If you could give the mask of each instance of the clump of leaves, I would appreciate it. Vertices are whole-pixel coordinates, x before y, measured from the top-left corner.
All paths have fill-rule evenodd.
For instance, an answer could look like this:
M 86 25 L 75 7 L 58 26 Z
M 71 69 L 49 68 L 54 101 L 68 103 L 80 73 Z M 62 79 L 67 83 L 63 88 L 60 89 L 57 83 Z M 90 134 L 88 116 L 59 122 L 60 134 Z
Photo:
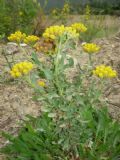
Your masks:
M 105 109 L 96 110 L 92 108 L 87 106 L 86 108 L 81 108 L 80 114 L 78 118 L 73 117 L 69 118 L 69 126 L 66 119 L 63 124 L 61 119 L 61 125 L 57 123 L 51 118 L 50 114 L 44 114 L 39 117 L 35 118 L 29 116 L 29 121 L 26 121 L 23 128 L 20 131 L 17 137 L 12 136 L 4 133 L 4 136 L 10 141 L 8 145 L 4 148 L 2 150 L 8 157 L 9 160 L 26 160 L 31 159 L 36 160 L 40 159 L 45 160 L 68 160 L 75 159 L 73 160 L 79 159 L 100 160 L 107 159 L 111 160 L 119 158 L 120 148 L 120 125 L 116 122 L 111 119 Z
M 40 159 L 45 160 L 51 160 L 56 157 L 62 156 L 61 152 L 61 148 L 59 144 L 57 143 L 58 139 L 58 135 L 55 134 L 55 130 L 54 129 L 55 127 L 53 121 L 52 123 L 52 119 L 47 116 L 47 114 L 44 114 L 40 117 L 36 118 L 28 116 L 29 119 L 30 120 L 25 122 L 24 126 L 20 131 L 18 136 L 17 137 L 13 137 L 5 133 L 2 134 L 10 141 L 10 144 L 4 148 L 3 147 L 3 152 L 7 154 L 10 154 L 10 157 L 7 159 L 14 160 L 12 159 L 19 160 L 26 160 L 31 159 L 36 160 Z

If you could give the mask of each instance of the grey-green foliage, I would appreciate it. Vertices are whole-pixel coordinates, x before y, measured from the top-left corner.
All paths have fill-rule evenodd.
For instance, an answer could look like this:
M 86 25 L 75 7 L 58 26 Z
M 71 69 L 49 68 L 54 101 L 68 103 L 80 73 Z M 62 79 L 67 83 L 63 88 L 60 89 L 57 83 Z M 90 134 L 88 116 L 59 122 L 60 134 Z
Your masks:
M 65 33 L 58 41 L 57 47 L 54 55 L 50 55 L 48 59 L 49 64 L 45 64 L 40 61 L 36 53 L 32 53 L 32 59 L 36 66 L 37 70 L 31 76 L 31 82 L 36 94 L 34 98 L 42 103 L 42 116 L 35 118 L 30 117 L 29 121 L 25 122 L 24 126 L 19 133 L 17 137 L 10 136 L 6 134 L 3 134 L 11 141 L 3 150 L 4 153 L 8 154 L 8 159 L 11 160 L 69 160 L 73 159 L 98 160 L 113 160 L 117 159 L 120 155 L 120 125 L 117 121 L 113 120 L 110 117 L 104 104 L 100 101 L 100 97 L 101 93 L 99 89 L 94 80 L 89 72 L 91 69 L 91 67 L 85 70 L 78 65 L 78 73 L 72 82 L 67 79 L 66 69 L 70 68 L 74 65 L 72 57 L 67 57 L 68 49 L 75 47 L 74 42 L 70 39 L 66 40 L 67 35 Z M 45 88 L 39 87 L 36 83 L 36 79 L 37 77 L 46 79 L 48 84 Z M 87 79 L 89 82 L 86 87 L 85 83 Z
M 52 123 L 51 119 L 46 115 L 48 114 L 45 114 L 40 117 L 36 118 L 35 118 L 28 116 L 29 119 L 30 120 L 25 122 L 24 126 L 19 133 L 18 137 L 13 137 L 5 133 L 2 134 L 10 141 L 10 144 L 4 148 L 3 147 L 3 152 L 7 154 L 10 154 L 10 157 L 7 158 L 10 160 L 26 160 L 30 159 L 35 160 L 52 160 L 53 157 L 57 157 L 61 156 L 62 158 L 60 145 L 57 144 L 58 137 L 55 133 L 54 127 L 54 123 Z
M 80 117 L 79 119 L 76 119 L 74 115 L 73 119 L 71 116 L 70 122 L 71 126 L 69 126 L 69 129 L 65 128 L 59 128 L 56 123 L 53 119 L 49 117 L 48 113 L 44 114 L 37 118 L 29 117 L 29 121 L 25 122 L 24 126 L 19 133 L 18 137 L 14 137 L 5 133 L 3 135 L 11 142 L 7 146 L 2 149 L 2 153 L 5 153 L 9 160 L 26 160 L 30 159 L 35 160 L 59 160 L 57 159 L 64 160 L 70 160 L 70 154 L 73 154 L 74 157 L 78 157 L 82 159 L 97 160 L 117 160 L 120 155 L 120 125 L 116 122 L 111 119 L 105 109 L 96 110 L 90 107 L 86 107 L 81 110 Z

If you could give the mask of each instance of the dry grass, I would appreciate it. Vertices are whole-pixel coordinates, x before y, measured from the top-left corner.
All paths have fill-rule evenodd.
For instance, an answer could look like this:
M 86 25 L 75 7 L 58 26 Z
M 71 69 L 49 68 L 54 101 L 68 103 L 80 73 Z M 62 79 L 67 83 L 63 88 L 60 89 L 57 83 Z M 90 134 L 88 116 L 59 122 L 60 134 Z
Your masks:
M 107 38 L 114 35 L 115 34 L 119 31 L 120 27 L 120 18 L 116 16 L 102 15 L 91 15 L 90 19 L 86 21 L 85 19 L 85 15 L 70 15 L 67 20 L 67 24 L 65 25 L 70 25 L 72 23 L 77 22 L 81 22 L 85 24 L 89 27 L 89 31 L 91 35 L 90 34 L 91 38 L 89 39 L 96 38 L 100 38 L 107 37 Z M 43 24 L 44 22 L 44 29 L 49 26 L 52 25 L 58 25 L 56 24 L 60 25 L 61 23 L 58 19 L 57 21 L 53 19 L 51 18 L 53 17 L 47 16 L 44 19 Z M 41 21 L 40 25 L 43 26 Z M 40 28 L 40 26 L 37 27 Z M 39 17 L 38 18 L 39 20 Z
M 95 36 L 95 38 L 100 38 L 107 37 L 107 38 L 114 35 L 115 34 L 119 31 L 120 27 L 120 18 L 115 16 L 103 15 L 91 15 L 90 19 L 87 21 L 85 21 L 85 16 L 83 15 L 84 16 L 78 15 L 74 15 L 70 17 L 70 22 L 68 19 L 68 24 L 76 22 L 82 22 L 88 25 L 89 28 L 90 26 L 89 31 L 93 30 L 92 33 L 93 35 L 90 35 L 94 37 L 94 32 L 96 31 L 97 33 Z

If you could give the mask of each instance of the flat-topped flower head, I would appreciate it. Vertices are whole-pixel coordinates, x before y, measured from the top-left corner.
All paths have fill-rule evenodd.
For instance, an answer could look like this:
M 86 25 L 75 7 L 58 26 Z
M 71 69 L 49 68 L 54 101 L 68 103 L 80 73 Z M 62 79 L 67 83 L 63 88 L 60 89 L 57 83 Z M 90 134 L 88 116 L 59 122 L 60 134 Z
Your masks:
M 21 62 L 14 65 L 11 70 L 10 73 L 13 78 L 18 78 L 29 73 L 33 68 L 33 64 L 31 62 L 23 61 L 25 62 Z
M 25 36 L 24 43 L 29 44 L 33 44 L 39 40 L 40 38 L 34 35 L 30 35 L 26 37 Z
M 15 33 L 10 35 L 8 38 L 9 41 L 19 43 L 23 42 L 26 36 L 26 34 L 21 32 L 22 31 L 16 31 Z
M 45 39 L 49 39 L 54 40 L 59 36 L 62 34 L 63 34 L 65 26 L 64 28 L 64 25 L 59 25 L 61 26 L 57 25 L 54 25 L 56 26 L 51 26 L 47 28 L 43 34 L 43 36 Z
M 111 66 L 99 65 L 101 66 L 97 66 L 95 69 L 94 71 L 93 69 L 93 75 L 98 76 L 100 78 L 113 78 L 117 76 L 117 72 L 110 67 Z
M 101 48 L 97 45 L 93 43 L 86 43 L 82 45 L 84 51 L 91 54 L 92 53 L 97 53 L 100 49 Z
M 78 33 L 82 32 L 86 32 L 87 31 L 87 27 L 85 25 L 81 23 L 75 23 L 70 26 L 78 32 Z
M 51 26 L 47 28 L 43 34 L 43 36 L 45 39 L 49 39 L 54 41 L 56 39 L 60 36 L 65 33 L 71 34 L 71 37 L 75 38 L 79 36 L 79 35 L 76 31 L 76 30 L 71 27 L 66 27 L 63 25 L 59 25 L 61 26 L 57 25 L 55 26 Z

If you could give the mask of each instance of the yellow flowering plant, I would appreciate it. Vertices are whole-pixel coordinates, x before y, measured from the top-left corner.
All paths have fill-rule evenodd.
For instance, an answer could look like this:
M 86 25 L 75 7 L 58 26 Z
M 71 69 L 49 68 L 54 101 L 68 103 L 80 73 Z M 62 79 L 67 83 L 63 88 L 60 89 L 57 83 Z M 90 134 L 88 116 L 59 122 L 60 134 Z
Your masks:
M 81 64 L 74 65 L 74 59 L 68 55 L 69 49 L 72 55 L 77 48 L 76 44 L 74 44 L 74 37 L 72 34 L 71 27 L 67 28 L 63 26 L 63 30 L 67 30 L 65 31 L 70 33 L 66 36 L 66 33 L 63 31 L 60 35 L 58 32 L 59 27 L 57 25 L 57 29 L 53 27 L 47 29 L 48 35 L 44 38 L 50 38 L 51 32 L 55 37 L 58 36 L 60 37 L 56 40 L 56 48 L 53 52 L 53 54 L 47 56 L 47 61 L 40 61 L 38 54 L 32 52 L 31 62 L 21 62 L 15 65 L 10 72 L 13 77 L 20 77 L 26 74 L 30 73 L 29 79 L 27 82 L 32 86 L 35 91 L 34 99 L 38 102 L 40 101 L 42 115 L 36 118 L 31 118 L 33 123 L 27 121 L 27 124 L 20 134 L 15 138 L 10 138 L 11 143 L 7 147 L 7 153 L 9 153 L 11 157 L 8 157 L 14 159 L 22 157 L 22 159 L 36 159 L 46 159 L 44 160 L 52 159 L 54 160 L 59 159 L 66 160 L 75 159 L 73 160 L 88 159 L 92 160 L 115 159 L 119 156 L 120 146 L 120 126 L 117 122 L 112 120 L 109 115 L 105 106 L 107 104 L 100 100 L 103 98 L 100 83 L 96 80 L 95 76 L 101 77 L 100 81 L 103 81 L 103 78 L 114 78 L 117 74 L 115 70 L 108 66 L 102 65 L 95 67 L 93 61 L 89 62 L 92 59 L 88 59 L 88 66 L 91 65 L 91 69 L 86 70 L 86 65 L 81 66 Z M 94 44 L 88 44 L 82 47 L 90 56 L 94 56 L 96 54 L 91 54 L 99 51 L 99 47 Z M 73 79 L 71 77 L 73 69 L 76 69 L 76 73 Z M 36 66 L 34 72 L 30 72 L 33 68 L 33 64 Z M 23 143 L 25 147 L 23 151 Z M 34 154 L 30 154 L 34 151 L 35 149 Z M 20 141 L 21 143 L 15 143 Z M 38 152 L 36 150 L 39 149 Z

